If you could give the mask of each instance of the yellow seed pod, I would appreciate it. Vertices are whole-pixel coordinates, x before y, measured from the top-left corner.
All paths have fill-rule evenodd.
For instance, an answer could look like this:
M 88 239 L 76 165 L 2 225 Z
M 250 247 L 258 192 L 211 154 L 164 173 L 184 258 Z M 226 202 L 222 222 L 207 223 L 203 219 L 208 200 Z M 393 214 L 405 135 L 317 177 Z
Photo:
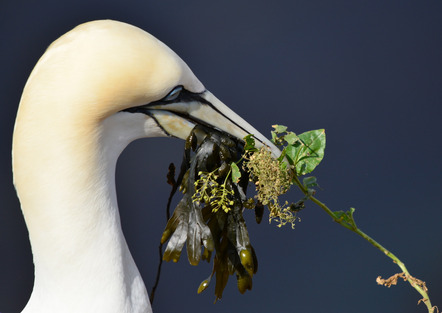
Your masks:
M 207 237 L 209 238 L 203 239 L 203 241 L 204 247 L 210 252 L 214 251 L 215 249 L 215 243 L 212 236 Z M 210 259 L 210 254 L 209 257 Z
M 163 244 L 168 240 L 171 235 L 171 230 L 169 229 L 167 229 L 163 232 L 160 243 Z
M 243 276 L 239 275 L 237 277 L 237 283 L 238 289 L 241 294 L 244 294 L 247 289 L 250 290 L 252 289 L 252 278 L 246 273 L 245 272 Z
M 207 248 L 204 248 L 204 250 L 201 258 L 203 259 L 201 260 L 206 260 L 209 264 L 210 262 L 212 252 Z M 213 243 L 206 243 L 207 245 L 211 245 Z M 213 248 L 213 246 L 209 246 L 209 248 Z M 212 250 L 213 252 L 213 249 Z
M 198 288 L 197 293 L 199 294 L 205 290 L 206 290 L 209 285 L 209 280 L 207 279 L 203 281 L 202 281 Z
M 240 255 L 240 259 L 241 263 L 244 267 L 250 276 L 252 277 L 254 272 L 254 266 L 252 254 L 247 250 L 241 250 Z

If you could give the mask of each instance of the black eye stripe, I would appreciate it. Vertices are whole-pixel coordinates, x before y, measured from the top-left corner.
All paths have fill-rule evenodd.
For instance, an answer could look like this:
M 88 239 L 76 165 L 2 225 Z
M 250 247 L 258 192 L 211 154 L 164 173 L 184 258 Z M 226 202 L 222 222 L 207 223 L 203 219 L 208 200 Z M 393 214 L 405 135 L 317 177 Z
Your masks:
M 202 97 L 201 96 L 202 93 L 194 93 L 187 90 L 181 85 L 178 85 L 171 90 L 166 96 L 159 100 L 150 103 L 135 107 L 128 108 L 122 111 L 134 113 L 138 112 L 143 114 L 150 107 L 158 105 L 165 105 L 180 102 L 190 102 L 194 101 L 202 103 L 208 105 L 213 106 L 209 102 Z

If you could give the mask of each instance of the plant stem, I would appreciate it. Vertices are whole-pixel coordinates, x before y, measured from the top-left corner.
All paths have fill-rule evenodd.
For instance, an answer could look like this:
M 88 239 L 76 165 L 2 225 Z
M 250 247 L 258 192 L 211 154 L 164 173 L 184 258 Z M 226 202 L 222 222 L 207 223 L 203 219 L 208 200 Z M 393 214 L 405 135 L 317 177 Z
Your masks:
M 350 224 L 343 219 L 339 217 L 329 208 L 322 202 L 313 196 L 305 186 L 301 183 L 296 175 L 294 175 L 294 181 L 301 190 L 309 199 L 320 207 L 329 215 L 333 218 L 333 220 L 342 226 L 354 232 L 366 240 L 370 243 L 375 247 L 381 251 L 387 256 L 393 260 L 393 262 L 399 266 L 405 275 L 406 279 L 414 289 L 416 289 L 423 297 L 422 302 L 424 302 L 428 309 L 428 313 L 434 313 L 436 308 L 431 305 L 431 302 L 426 290 L 417 284 L 413 278 L 409 273 L 404 263 L 397 257 L 392 253 L 372 238 L 363 232 L 357 227 L 355 223 Z

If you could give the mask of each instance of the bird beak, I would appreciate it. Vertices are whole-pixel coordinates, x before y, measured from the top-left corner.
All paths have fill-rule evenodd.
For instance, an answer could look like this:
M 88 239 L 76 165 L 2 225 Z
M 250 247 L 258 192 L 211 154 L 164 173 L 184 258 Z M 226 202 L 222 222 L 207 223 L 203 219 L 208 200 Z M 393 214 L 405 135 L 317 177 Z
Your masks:
M 159 126 L 169 135 L 177 137 L 185 140 L 189 135 L 194 126 L 198 124 L 202 124 L 222 131 L 241 140 L 246 136 L 250 134 L 254 135 L 256 147 L 268 146 L 275 158 L 279 157 L 281 153 L 279 149 L 262 134 L 208 91 L 204 91 L 203 93 L 195 94 L 191 97 L 183 99 L 177 102 L 167 103 L 159 103 L 146 106 L 150 116 L 154 118 Z

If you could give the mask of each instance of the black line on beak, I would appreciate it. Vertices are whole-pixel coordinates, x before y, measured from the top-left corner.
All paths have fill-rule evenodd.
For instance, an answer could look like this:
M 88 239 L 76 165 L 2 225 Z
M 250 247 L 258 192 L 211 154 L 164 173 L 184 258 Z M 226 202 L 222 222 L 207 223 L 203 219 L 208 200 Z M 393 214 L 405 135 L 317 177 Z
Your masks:
M 165 97 L 159 100 L 143 105 L 126 109 L 122 112 L 139 113 L 146 114 L 150 116 L 155 119 L 160 128 L 164 129 L 153 115 L 149 113 L 150 109 L 155 106 L 161 106 L 161 108 L 156 108 L 153 110 L 161 110 L 168 111 L 172 113 L 196 124 L 200 124 L 211 128 L 215 128 L 221 131 L 226 134 L 231 135 L 206 121 L 196 118 L 187 113 L 174 111 L 175 110 L 168 110 L 167 105 L 176 103 L 197 102 L 203 105 L 207 105 L 230 122 L 248 134 L 250 133 L 241 126 L 228 117 L 209 101 L 202 96 L 206 91 L 199 93 L 194 93 L 187 90 L 182 86 L 178 85 L 171 90 Z M 171 94 L 178 92 L 180 93 L 178 95 L 174 94 L 173 100 L 168 100 Z M 257 140 L 261 142 L 258 138 L 254 138 Z M 180 87 L 179 91 L 176 90 Z M 167 132 L 164 133 L 168 134 Z

